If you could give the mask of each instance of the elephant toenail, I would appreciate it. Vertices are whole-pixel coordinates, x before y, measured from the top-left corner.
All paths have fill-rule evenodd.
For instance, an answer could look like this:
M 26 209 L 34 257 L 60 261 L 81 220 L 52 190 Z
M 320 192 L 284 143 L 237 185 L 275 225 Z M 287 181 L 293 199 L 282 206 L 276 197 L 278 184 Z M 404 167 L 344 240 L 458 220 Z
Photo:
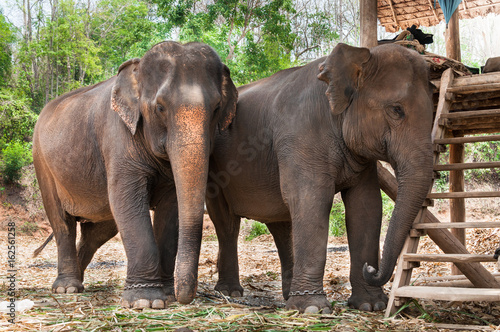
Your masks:
M 122 299 L 121 304 L 121 306 L 125 308 L 129 308 L 131 307 L 129 302 L 127 301 Z
M 373 310 L 371 304 L 367 303 L 364 303 L 360 305 L 359 310 L 362 311 L 366 311 L 371 312 Z
M 224 296 L 229 296 L 229 292 L 227 290 L 224 290 L 220 291 Z
M 157 300 L 154 300 L 151 306 L 154 309 L 164 309 L 165 307 L 165 301 L 159 299 L 155 299 Z
M 323 314 L 332 314 L 332 309 L 328 307 L 324 308 L 323 308 L 321 312 Z
M 66 290 L 66 293 L 77 293 L 78 291 L 77 287 L 71 286 L 72 287 L 68 287 Z
M 66 291 L 65 287 L 59 286 L 61 287 L 57 287 L 56 292 L 56 293 L 61 294 L 66 293 Z
M 232 291 L 231 293 L 231 297 L 242 297 L 242 295 L 240 291 Z
M 386 305 L 385 302 L 380 302 L 382 301 L 375 303 L 373 310 L 376 311 L 381 311 L 386 309 Z
M 304 313 L 307 314 L 314 314 L 319 313 L 319 308 L 316 306 L 309 306 L 305 309 Z
M 149 308 L 150 306 L 150 301 L 146 299 L 140 299 L 136 301 L 135 301 L 133 305 L 133 308 L 136 309 L 140 309 Z

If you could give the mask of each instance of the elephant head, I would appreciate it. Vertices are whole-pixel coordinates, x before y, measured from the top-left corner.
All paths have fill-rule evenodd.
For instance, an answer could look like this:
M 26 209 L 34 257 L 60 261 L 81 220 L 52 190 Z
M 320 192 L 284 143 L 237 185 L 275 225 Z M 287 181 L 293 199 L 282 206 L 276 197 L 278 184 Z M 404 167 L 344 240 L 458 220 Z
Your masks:
M 381 160 L 389 162 L 395 171 L 398 183 L 398 195 L 387 233 L 379 268 L 365 265 L 363 269 L 363 276 L 370 285 L 381 286 L 390 279 L 399 254 L 413 222 L 428 192 L 432 179 L 432 156 L 431 133 L 433 114 L 432 94 L 429 83 L 428 68 L 423 59 L 415 52 L 397 45 L 387 45 L 370 49 L 353 47 L 340 43 L 320 66 L 318 78 L 326 82 L 328 86 L 326 93 L 333 116 L 341 117 L 341 130 L 346 147 L 360 160 Z
M 179 238 L 175 278 L 177 300 L 182 303 L 190 303 L 196 292 L 197 271 L 201 240 L 202 223 L 204 210 L 204 198 L 207 180 L 209 156 L 216 128 L 223 130 L 229 126 L 235 114 L 237 98 L 237 91 L 230 77 L 229 69 L 223 64 L 214 50 L 205 44 L 195 43 L 181 44 L 174 42 L 164 42 L 156 45 L 140 59 L 129 60 L 121 65 L 112 92 L 111 107 L 121 118 L 135 140 L 146 148 L 148 157 L 152 156 L 155 164 L 164 165 L 170 163 L 175 183 L 179 210 Z

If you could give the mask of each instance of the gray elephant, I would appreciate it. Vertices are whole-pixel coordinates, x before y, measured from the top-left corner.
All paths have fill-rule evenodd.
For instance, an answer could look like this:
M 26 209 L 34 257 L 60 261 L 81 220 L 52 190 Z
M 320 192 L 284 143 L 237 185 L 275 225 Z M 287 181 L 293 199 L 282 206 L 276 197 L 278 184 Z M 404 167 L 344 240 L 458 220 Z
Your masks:
M 214 153 L 211 157 L 207 199 L 208 212 L 214 223 L 219 241 L 218 267 L 219 277 L 216 289 L 228 295 L 239 296 L 243 293 L 238 274 L 237 241 L 241 216 L 266 223 L 276 243 L 281 263 L 283 293 L 287 307 L 302 312 L 332 312 L 322 286 L 326 259 L 330 211 L 335 193 L 340 192 L 346 209 L 345 216 L 351 259 L 350 281 L 352 286 L 350 306 L 367 311 L 384 309 L 388 300 L 381 287 L 389 280 L 406 237 L 430 187 L 432 176 L 432 155 L 431 134 L 433 108 L 428 69 L 424 60 L 415 52 L 394 44 L 383 45 L 369 49 L 339 44 L 328 57 L 319 59 L 304 66 L 281 71 L 268 78 L 240 87 L 236 117 L 228 130 L 216 135 Z M 377 159 L 389 162 L 395 170 L 398 182 L 398 196 L 387 233 L 382 258 L 379 265 L 379 239 L 381 228 L 382 204 L 376 164 Z
M 484 73 L 496 72 L 500 71 L 500 57 L 493 57 L 488 59 L 487 60 L 485 66 L 483 66 L 481 72 Z
M 84 271 L 97 249 L 119 231 L 125 248 L 128 264 L 122 304 L 126 306 L 163 308 L 166 300 L 174 294 L 180 303 L 190 303 L 195 296 L 209 158 L 216 128 L 224 131 L 231 122 L 236 110 L 237 91 L 230 77 L 229 71 L 212 48 L 202 43 L 181 44 L 174 42 L 164 42 L 154 46 L 140 59 L 130 60 L 121 65 L 116 76 L 106 81 L 70 92 L 49 103 L 41 113 L 34 131 L 33 146 L 33 158 L 45 208 L 56 239 L 58 250 L 58 276 L 52 286 L 53 291 L 59 293 L 81 292 Z M 81 221 L 81 240 L 75 245 L 76 221 Z M 154 209 L 154 227 L 151 221 L 149 210 Z

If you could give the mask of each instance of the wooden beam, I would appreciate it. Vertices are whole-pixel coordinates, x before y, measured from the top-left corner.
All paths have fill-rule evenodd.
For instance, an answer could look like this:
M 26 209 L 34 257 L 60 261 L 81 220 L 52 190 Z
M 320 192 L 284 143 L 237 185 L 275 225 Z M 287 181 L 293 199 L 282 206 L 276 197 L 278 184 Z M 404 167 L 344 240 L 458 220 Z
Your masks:
M 488 135 L 484 136 L 479 136 L 457 137 L 437 139 L 434 140 L 434 144 L 441 144 L 466 143 L 485 142 L 496 141 L 500 141 L 500 135 Z
M 456 86 L 448 88 L 447 91 L 448 93 L 467 94 L 474 93 L 489 92 L 496 91 L 500 90 L 500 82 L 495 82 L 497 83 L 489 83 L 477 85 L 461 86 Z
M 433 199 L 447 199 L 470 198 L 481 198 L 496 197 L 500 197 L 500 192 L 498 191 L 487 191 L 483 192 L 453 192 L 433 193 L 429 193 L 426 198 Z
M 450 301 L 500 301 L 500 289 L 469 288 L 441 287 L 411 286 L 405 286 L 400 288 L 396 291 L 396 295 L 400 297 L 428 299 Z
M 500 222 L 471 222 L 459 223 L 443 222 L 438 223 L 415 223 L 413 226 L 414 229 L 436 229 L 441 228 L 439 229 L 460 228 L 500 228 Z
M 459 25 L 459 13 L 456 9 L 449 22 L 446 30 L 445 37 L 446 51 L 447 57 L 461 62 L 460 42 Z
M 490 288 L 500 288 L 500 285 L 487 269 L 479 263 L 457 263 L 457 265 L 465 276 L 477 287 Z M 427 234 L 441 249 L 445 253 L 454 254 L 452 253 L 465 254 L 469 253 L 465 247 L 446 229 L 428 229 Z M 378 161 L 377 166 L 379 181 L 382 190 L 394 201 L 397 199 L 397 190 L 398 186 L 396 178 Z M 425 214 L 424 222 L 435 223 L 441 222 L 428 210 Z
M 378 45 L 377 34 L 377 0 L 360 0 L 360 43 L 361 47 L 366 47 L 370 48 Z
M 461 163 L 443 164 L 433 165 L 435 171 L 453 171 L 469 169 L 478 169 L 495 168 L 499 168 L 500 166 L 500 162 L 475 162 L 471 163 Z
M 397 17 L 393 4 L 392 0 L 388 0 L 393 16 L 395 23 L 397 26 L 401 27 L 398 21 Z
M 403 259 L 407 261 L 419 262 L 423 261 L 432 262 L 468 262 L 496 262 L 497 260 L 493 258 L 493 255 L 489 255 L 483 254 L 479 255 L 467 254 L 413 254 L 410 253 L 402 255 Z
M 434 2 L 433 4 L 432 0 L 428 0 L 429 5 L 434 15 L 434 16 L 439 23 L 439 20 L 440 22 L 439 17 L 435 8 L 434 7 Z

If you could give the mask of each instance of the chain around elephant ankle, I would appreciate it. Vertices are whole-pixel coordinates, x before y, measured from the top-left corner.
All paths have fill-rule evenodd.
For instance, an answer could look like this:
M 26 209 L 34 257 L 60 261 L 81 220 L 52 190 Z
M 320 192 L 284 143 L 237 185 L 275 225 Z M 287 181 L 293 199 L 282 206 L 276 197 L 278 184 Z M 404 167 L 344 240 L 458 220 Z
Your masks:
M 326 295 L 325 291 L 323 290 L 314 290 L 312 291 L 306 290 L 304 291 L 297 291 L 293 292 L 291 291 L 289 292 L 289 296 L 298 296 L 315 295 Z
M 128 290 L 142 288 L 162 288 L 163 286 L 163 284 L 159 283 L 146 283 L 142 284 L 138 283 L 140 284 L 125 285 L 124 290 Z

